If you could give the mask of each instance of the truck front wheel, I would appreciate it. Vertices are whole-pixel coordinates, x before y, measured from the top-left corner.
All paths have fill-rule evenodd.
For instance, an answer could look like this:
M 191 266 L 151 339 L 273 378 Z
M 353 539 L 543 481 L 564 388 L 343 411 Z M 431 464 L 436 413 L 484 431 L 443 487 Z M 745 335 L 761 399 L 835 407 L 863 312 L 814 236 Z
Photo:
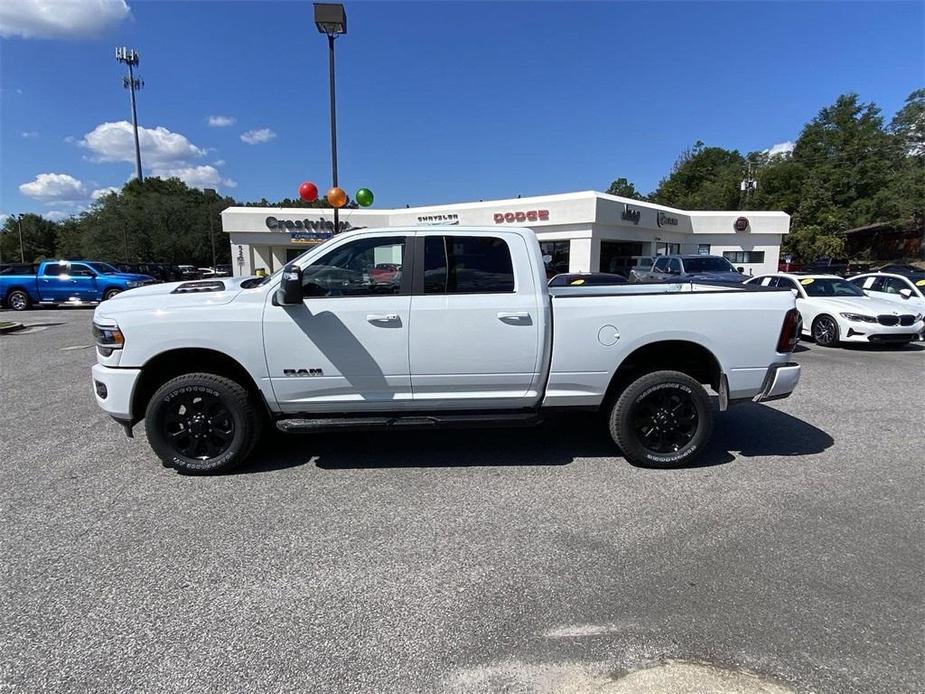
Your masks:
M 8 295 L 6 299 L 6 303 L 9 308 L 16 311 L 21 311 L 29 309 L 32 303 L 31 298 L 26 291 L 19 289 L 13 289 Z
M 103 298 L 104 301 L 108 300 L 119 294 L 122 290 L 115 288 L 110 288 L 104 293 Z
M 155 392 L 148 404 L 145 416 L 146 433 L 150 444 L 165 466 L 172 467 L 185 474 L 207 474 L 227 471 L 244 461 L 251 452 L 259 437 L 262 420 L 250 394 L 238 383 L 226 377 L 205 373 L 191 373 L 174 378 L 163 385 Z
M 713 411 L 708 394 L 700 383 L 685 373 L 665 370 L 649 373 L 632 382 L 613 403 L 609 419 L 609 430 L 614 441 L 632 464 L 645 467 L 667 468 L 684 466 L 696 458 L 708 442 L 713 430 Z

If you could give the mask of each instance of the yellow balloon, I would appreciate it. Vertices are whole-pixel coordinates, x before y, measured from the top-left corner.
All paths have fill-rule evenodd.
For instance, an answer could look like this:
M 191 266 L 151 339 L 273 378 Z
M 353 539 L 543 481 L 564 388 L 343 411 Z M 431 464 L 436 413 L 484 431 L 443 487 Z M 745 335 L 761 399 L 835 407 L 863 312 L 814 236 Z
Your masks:
M 347 195 L 345 191 L 338 187 L 333 187 L 327 191 L 326 198 L 330 205 L 335 208 L 341 208 L 347 204 Z

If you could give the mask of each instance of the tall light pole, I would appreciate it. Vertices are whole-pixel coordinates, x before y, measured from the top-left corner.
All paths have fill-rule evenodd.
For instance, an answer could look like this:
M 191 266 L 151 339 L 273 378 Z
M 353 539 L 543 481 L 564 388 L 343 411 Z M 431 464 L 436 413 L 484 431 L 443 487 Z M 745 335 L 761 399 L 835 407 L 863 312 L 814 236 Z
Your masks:
M 314 20 L 319 32 L 327 35 L 329 48 L 329 73 L 330 107 L 331 148 L 333 188 L 338 186 L 336 131 L 335 65 L 335 57 L 334 42 L 337 37 L 347 33 L 346 13 L 343 5 L 338 3 L 314 3 Z M 339 226 L 339 208 L 334 207 L 334 233 L 337 233 Z
M 215 270 L 217 261 L 216 260 L 216 253 L 214 237 L 213 208 L 213 201 L 217 193 L 215 189 L 204 189 L 204 193 L 208 199 L 209 228 L 212 262 L 212 269 Z
M 128 76 L 123 77 L 123 87 L 130 91 L 130 95 L 134 136 L 136 165 L 136 176 L 139 182 L 143 181 L 137 119 L 136 98 L 135 91 L 144 87 L 144 81 L 135 77 L 133 68 L 139 65 L 139 55 L 137 51 L 123 47 L 118 47 L 115 52 L 117 61 L 126 64 L 129 72 Z

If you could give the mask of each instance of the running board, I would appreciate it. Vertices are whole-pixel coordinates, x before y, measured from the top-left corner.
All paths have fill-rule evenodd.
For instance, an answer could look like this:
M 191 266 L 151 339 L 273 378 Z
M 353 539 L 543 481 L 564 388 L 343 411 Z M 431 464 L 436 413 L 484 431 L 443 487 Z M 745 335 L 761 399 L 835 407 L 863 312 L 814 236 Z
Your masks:
M 532 426 L 539 424 L 542 420 L 541 416 L 534 412 L 520 413 L 435 414 L 429 415 L 377 416 L 346 416 L 311 418 L 290 418 L 278 420 L 275 424 L 279 430 L 286 433 L 314 433 L 319 432 L 376 430 L 386 428 L 401 429 L 448 428 L 479 427 L 477 428 Z

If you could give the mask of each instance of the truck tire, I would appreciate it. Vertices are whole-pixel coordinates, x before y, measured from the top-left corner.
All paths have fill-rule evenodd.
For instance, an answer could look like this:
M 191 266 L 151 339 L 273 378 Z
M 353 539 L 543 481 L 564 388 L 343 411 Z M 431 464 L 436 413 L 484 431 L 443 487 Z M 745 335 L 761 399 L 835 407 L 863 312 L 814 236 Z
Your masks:
M 838 324 L 833 317 L 824 314 L 816 318 L 813 322 L 811 331 L 813 338 L 817 345 L 824 347 L 834 347 L 839 344 L 840 336 Z
M 703 386 L 690 376 L 681 372 L 664 370 L 645 374 L 630 384 L 613 403 L 609 418 L 609 428 L 611 436 L 629 462 L 637 466 L 659 468 L 681 467 L 693 461 L 702 451 L 712 435 L 714 413 L 709 397 Z
M 6 305 L 11 309 L 15 311 L 22 311 L 31 308 L 32 302 L 31 298 L 25 290 L 19 289 L 13 289 L 8 294 L 6 298 Z
M 145 428 L 150 445 L 165 465 L 185 474 L 207 474 L 228 471 L 243 462 L 252 451 L 260 435 L 262 419 L 248 391 L 238 383 L 225 377 L 207 373 L 189 373 L 169 380 L 155 392 L 148 404 L 145 415 Z
M 108 300 L 121 293 L 122 290 L 117 288 L 110 288 L 104 293 L 103 298 L 104 301 Z

